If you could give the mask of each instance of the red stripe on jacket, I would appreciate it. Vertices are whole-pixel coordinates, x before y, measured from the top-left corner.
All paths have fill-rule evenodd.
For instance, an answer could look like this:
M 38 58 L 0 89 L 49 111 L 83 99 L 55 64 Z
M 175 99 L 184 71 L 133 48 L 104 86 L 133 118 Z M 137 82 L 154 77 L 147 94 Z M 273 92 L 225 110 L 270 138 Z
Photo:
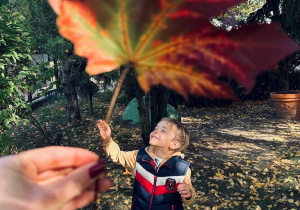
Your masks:
M 151 183 L 146 179 L 137 171 L 136 172 L 136 179 L 143 188 L 150 194 L 152 194 L 153 186 L 153 184 Z M 166 187 L 165 185 L 156 186 L 155 192 L 154 195 L 161 195 L 169 193 L 175 193 L 177 190 L 177 186 L 181 183 L 177 183 L 175 188 L 174 189 L 169 191 Z

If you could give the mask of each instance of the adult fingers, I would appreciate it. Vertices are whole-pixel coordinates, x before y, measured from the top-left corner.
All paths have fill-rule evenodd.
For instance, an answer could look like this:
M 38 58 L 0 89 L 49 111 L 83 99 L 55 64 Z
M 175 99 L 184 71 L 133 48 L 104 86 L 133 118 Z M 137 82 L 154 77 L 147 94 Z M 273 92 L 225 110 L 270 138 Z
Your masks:
M 68 203 L 85 192 L 87 188 L 88 188 L 93 184 L 96 179 L 100 178 L 100 180 L 104 179 L 106 175 L 106 171 L 104 162 L 103 161 L 99 161 L 96 163 L 92 164 L 88 164 L 79 168 L 75 169 L 74 171 L 64 178 L 48 185 L 50 191 L 54 193 L 54 197 L 59 200 L 59 203 L 64 203 L 64 204 Z
M 72 200 L 64 206 L 63 210 L 71 210 L 84 207 L 85 206 L 92 202 L 94 199 L 95 192 L 94 189 L 94 184 L 90 189 L 86 191 L 82 194 L 78 196 Z M 99 193 L 105 190 L 108 190 L 111 186 L 111 181 L 108 179 L 100 179 L 99 182 L 98 191 Z
M 94 191 L 92 190 L 87 190 L 89 191 L 85 191 L 84 193 L 77 197 L 72 200 L 65 205 L 62 209 L 63 210 L 72 210 L 84 207 L 85 206 L 92 202 L 94 197 Z
M 44 181 L 48 181 L 54 179 L 56 179 L 60 177 L 64 177 L 68 175 L 69 174 L 74 171 L 74 167 L 65 167 L 67 168 L 58 169 L 54 169 L 42 172 L 43 173 L 38 174 L 37 178 L 37 182 L 40 183 Z
M 98 160 L 98 156 L 90 151 L 84 149 L 71 147 L 56 146 L 46 147 L 38 149 L 30 150 L 19 155 L 21 156 L 20 160 L 23 164 L 26 169 L 27 165 L 31 170 L 34 169 L 36 170 L 38 174 L 45 171 L 53 169 L 61 168 L 72 167 L 76 168 L 91 162 L 94 162 Z

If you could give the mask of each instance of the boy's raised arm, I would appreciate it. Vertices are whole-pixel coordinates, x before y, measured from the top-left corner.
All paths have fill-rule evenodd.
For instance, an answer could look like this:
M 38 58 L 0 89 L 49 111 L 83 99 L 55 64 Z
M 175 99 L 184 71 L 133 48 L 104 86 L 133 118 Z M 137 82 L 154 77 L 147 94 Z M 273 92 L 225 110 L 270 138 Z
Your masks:
M 103 147 L 107 154 L 110 159 L 114 162 L 118 163 L 129 170 L 132 171 L 134 170 L 136 161 L 136 157 L 138 152 L 138 150 L 128 151 L 129 152 L 121 151 L 119 145 L 111 139 L 111 131 L 110 127 L 105 121 L 99 120 L 97 125 L 100 132 L 101 139 L 100 140 L 104 146 Z

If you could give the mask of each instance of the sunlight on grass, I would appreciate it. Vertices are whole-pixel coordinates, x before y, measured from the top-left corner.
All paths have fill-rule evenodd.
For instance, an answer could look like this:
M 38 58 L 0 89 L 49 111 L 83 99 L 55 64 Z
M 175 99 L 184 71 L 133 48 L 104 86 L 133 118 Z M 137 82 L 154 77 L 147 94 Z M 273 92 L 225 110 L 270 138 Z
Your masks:
M 230 128 L 232 129 L 220 129 L 219 132 L 223 134 L 228 134 L 234 136 L 238 136 L 248 138 L 252 140 L 256 140 L 273 141 L 286 142 L 287 140 L 283 137 L 278 137 L 278 135 L 274 135 L 270 133 L 263 133 L 256 130 L 250 131 L 245 131 L 238 129 Z

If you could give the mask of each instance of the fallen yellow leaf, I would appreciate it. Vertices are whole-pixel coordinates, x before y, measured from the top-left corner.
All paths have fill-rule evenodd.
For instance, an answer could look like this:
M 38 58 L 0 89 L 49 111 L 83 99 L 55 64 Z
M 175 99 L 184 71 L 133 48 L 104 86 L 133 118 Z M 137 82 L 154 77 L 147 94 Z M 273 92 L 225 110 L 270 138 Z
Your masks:
M 262 186 L 262 183 L 258 183 L 260 182 L 254 184 L 259 188 L 263 187 Z

